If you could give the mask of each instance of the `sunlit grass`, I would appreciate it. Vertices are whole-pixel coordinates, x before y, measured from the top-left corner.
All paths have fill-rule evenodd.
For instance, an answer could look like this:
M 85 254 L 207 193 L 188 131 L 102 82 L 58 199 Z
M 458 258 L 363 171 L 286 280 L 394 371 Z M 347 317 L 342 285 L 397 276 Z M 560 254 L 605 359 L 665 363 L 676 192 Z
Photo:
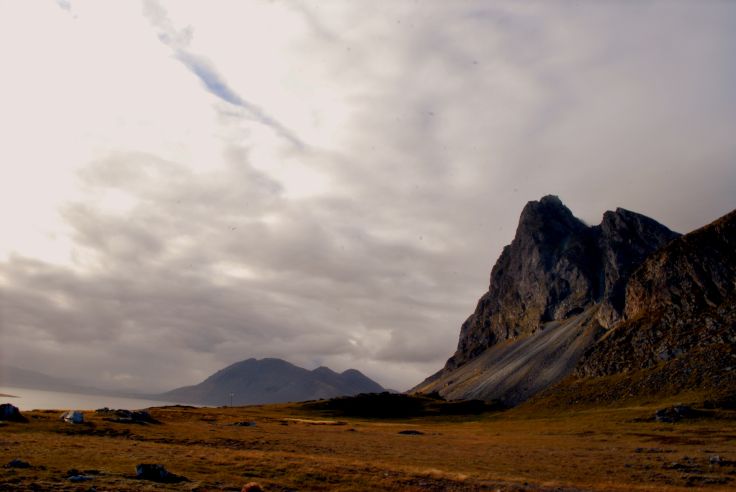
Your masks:
M 673 424 L 656 423 L 649 420 L 657 406 L 645 405 L 627 407 L 548 410 L 535 406 L 471 417 L 455 416 L 384 420 L 342 417 L 331 421 L 298 405 L 203 409 L 169 407 L 151 410 L 163 425 L 138 425 L 107 422 L 93 412 L 87 412 L 85 426 L 59 422 L 57 412 L 26 412 L 31 423 L 6 425 L 0 432 L 0 463 L 18 458 L 32 463 L 33 469 L 2 470 L 1 481 L 7 490 L 25 490 L 33 487 L 52 489 L 82 487 L 65 481 L 67 469 L 101 471 L 83 489 L 94 486 L 99 490 L 237 490 L 249 481 L 257 481 L 267 490 L 466 490 L 487 489 L 518 490 L 527 487 L 568 487 L 605 490 L 676 490 L 694 486 L 715 490 L 732 488 L 736 467 L 730 463 L 711 465 L 708 459 L 717 454 L 725 461 L 736 458 L 736 420 L 731 412 L 715 411 L 707 418 Z M 134 470 L 137 463 L 158 463 L 192 481 L 181 484 L 157 484 L 134 480 Z M 246 427 L 227 425 L 238 421 L 254 421 L 256 426 Z M 418 435 L 398 434 L 407 428 L 422 432 Z

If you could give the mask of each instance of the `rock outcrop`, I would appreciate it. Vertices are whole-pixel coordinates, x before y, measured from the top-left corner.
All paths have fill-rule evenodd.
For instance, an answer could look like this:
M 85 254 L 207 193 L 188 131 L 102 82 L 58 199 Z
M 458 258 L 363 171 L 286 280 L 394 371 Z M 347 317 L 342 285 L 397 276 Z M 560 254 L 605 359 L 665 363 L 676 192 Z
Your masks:
M 662 391 L 665 380 L 669 392 L 700 389 L 717 392 L 736 390 L 736 210 L 712 223 L 672 242 L 649 257 L 631 277 L 626 288 L 624 318 L 606 336 L 588 350 L 576 370 L 578 378 L 593 378 L 625 373 L 639 373 L 640 392 Z
M 594 342 L 597 336 L 622 318 L 626 284 L 633 271 L 652 253 L 680 235 L 646 216 L 619 208 L 605 213 L 601 225 L 589 226 L 577 219 L 558 197 L 549 195 L 527 204 L 522 211 L 515 237 L 510 245 L 506 246 L 492 270 L 488 292 L 481 297 L 474 312 L 462 325 L 457 349 L 444 368 L 412 390 L 421 392 L 438 391 L 442 396 L 504 399 L 516 404 L 569 373 L 585 349 Z M 532 377 L 507 379 L 492 385 L 480 375 L 509 371 L 521 360 L 529 360 L 523 371 L 532 374 L 542 371 L 548 377 L 541 387 Z M 555 346 L 537 332 L 544 329 L 558 329 L 565 327 L 566 336 L 554 337 L 559 346 Z M 535 360 L 513 345 L 531 337 L 538 341 L 525 341 L 526 350 L 539 350 L 546 355 Z M 482 357 L 483 362 L 474 362 L 473 382 L 463 375 L 469 371 L 460 368 Z M 504 357 L 486 354 L 500 343 L 504 345 Z M 562 361 L 552 360 L 554 354 L 568 358 Z M 510 365 L 498 366 L 499 360 L 508 360 Z M 576 350 L 565 350 L 572 345 Z M 577 318 L 585 313 L 584 319 Z
M 11 404 L 7 403 L 0 405 L 0 421 L 21 422 L 28 422 L 28 419 L 22 415 L 18 408 Z

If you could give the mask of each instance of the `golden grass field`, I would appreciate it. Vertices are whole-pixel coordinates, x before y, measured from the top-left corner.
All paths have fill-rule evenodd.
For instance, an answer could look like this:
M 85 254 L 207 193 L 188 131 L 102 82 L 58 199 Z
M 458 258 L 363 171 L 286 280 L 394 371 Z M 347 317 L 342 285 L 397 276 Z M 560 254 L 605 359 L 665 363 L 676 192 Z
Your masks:
M 657 406 L 549 410 L 542 406 L 527 405 L 513 410 L 470 417 L 429 417 L 401 420 L 333 419 L 308 411 L 299 405 L 281 405 L 199 409 L 180 407 L 153 408 L 151 413 L 162 425 L 121 424 L 105 421 L 93 411 L 85 412 L 86 424 L 77 425 L 60 422 L 58 411 L 24 412 L 30 423 L 8 423 L 0 427 L 0 464 L 19 458 L 33 465 L 29 469 L 0 468 L 0 490 L 211 490 L 239 490 L 247 482 L 256 481 L 267 491 L 306 490 L 621 490 L 734 490 L 736 486 L 736 415 L 730 411 L 712 411 L 709 417 L 669 424 L 650 421 Z M 135 480 L 135 464 L 158 463 L 191 481 L 177 484 L 164 484 Z M 97 470 L 90 481 L 73 484 L 66 479 L 68 469 Z M 227 425 L 239 421 L 254 421 L 256 426 L 242 427 Z M 424 434 L 410 435 L 398 434 L 403 430 L 416 430 Z M 710 464 L 713 455 L 720 455 L 720 463 Z

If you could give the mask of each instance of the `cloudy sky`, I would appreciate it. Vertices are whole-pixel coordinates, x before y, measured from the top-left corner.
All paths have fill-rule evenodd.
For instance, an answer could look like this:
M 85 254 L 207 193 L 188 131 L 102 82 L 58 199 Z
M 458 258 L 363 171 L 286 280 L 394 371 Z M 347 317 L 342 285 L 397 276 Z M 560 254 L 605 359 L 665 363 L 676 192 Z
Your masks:
M 154 391 L 195 383 L 227 364 L 250 357 L 281 357 L 304 367 L 357 368 L 385 386 L 404 391 L 438 369 L 454 351 L 460 325 L 487 287 L 490 269 L 503 246 L 511 241 L 522 205 L 545 194 L 557 194 L 583 221 L 598 223 L 603 212 L 619 206 L 643 213 L 685 233 L 736 207 L 736 2 L 677 2 L 303 1 L 113 2 L 0 0 L 0 290 L 0 362 L 108 387 Z

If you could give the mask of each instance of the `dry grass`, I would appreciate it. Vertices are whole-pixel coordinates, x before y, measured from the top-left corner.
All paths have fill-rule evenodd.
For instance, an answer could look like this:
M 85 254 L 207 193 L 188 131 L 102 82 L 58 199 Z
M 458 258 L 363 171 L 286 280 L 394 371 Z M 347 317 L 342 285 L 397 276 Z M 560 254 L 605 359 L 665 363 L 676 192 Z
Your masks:
M 31 462 L 31 469 L 0 469 L 0 490 L 105 490 L 239 490 L 245 482 L 257 481 L 267 490 L 536 490 L 552 488 L 611 490 L 680 490 L 694 486 L 710 490 L 733 489 L 736 472 L 736 442 L 736 417 L 727 411 L 716 412 L 707 418 L 671 425 L 642 420 L 653 415 L 654 406 L 547 411 L 533 406 L 477 417 L 437 417 L 400 420 L 376 420 L 340 419 L 346 425 L 314 425 L 320 418 L 295 405 L 202 409 L 168 407 L 151 410 L 162 425 L 120 424 L 104 421 L 92 412 L 86 413 L 87 425 L 73 425 L 58 421 L 58 412 L 24 412 L 30 419 L 29 424 L 8 424 L 0 430 L 0 465 L 16 458 Z M 188 477 L 192 481 L 171 485 L 134 480 L 134 468 L 137 463 L 162 463 L 172 472 Z M 65 479 L 70 468 L 100 471 L 91 481 L 75 485 Z M 256 421 L 256 426 L 242 427 L 227 425 L 239 421 Z M 718 454 L 725 463 L 711 466 L 709 457 Z M 400 435 L 399 430 L 420 430 L 422 435 Z

